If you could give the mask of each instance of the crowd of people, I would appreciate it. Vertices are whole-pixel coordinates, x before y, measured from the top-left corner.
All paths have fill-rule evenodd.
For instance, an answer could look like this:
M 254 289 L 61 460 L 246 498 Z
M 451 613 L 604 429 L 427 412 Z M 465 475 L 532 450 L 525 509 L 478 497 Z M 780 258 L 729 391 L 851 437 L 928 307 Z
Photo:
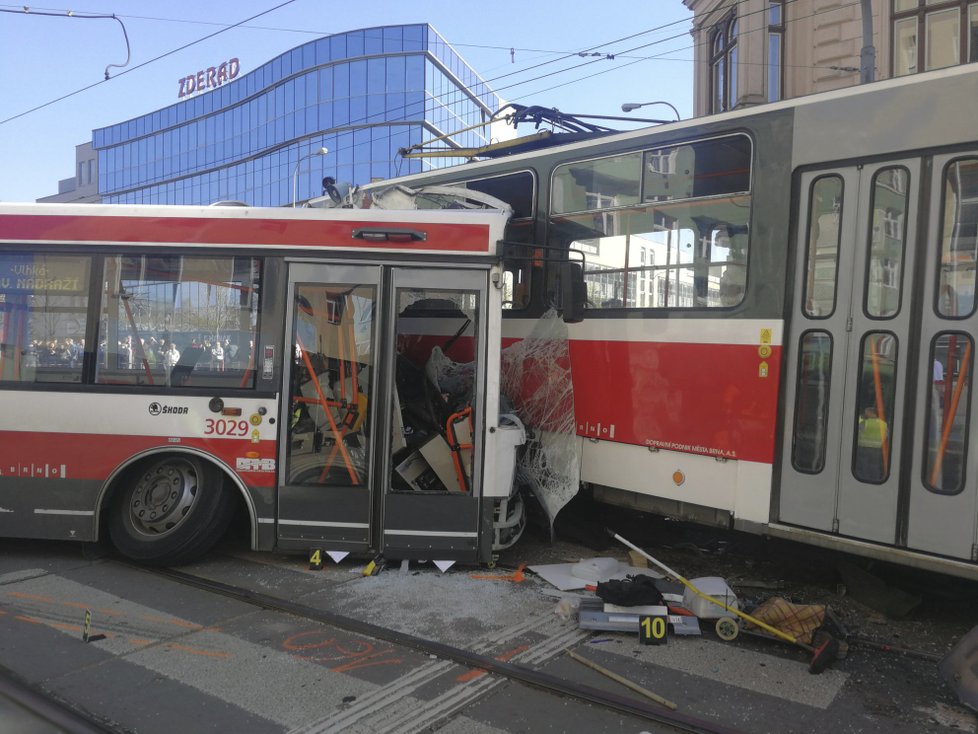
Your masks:
M 76 340 L 70 337 L 47 340 L 34 339 L 25 347 L 23 363 L 25 367 L 47 366 L 52 367 L 77 367 L 81 365 L 85 349 L 85 340 L 81 338 Z
M 181 362 L 182 355 L 186 364 L 191 364 L 196 369 L 208 369 L 221 372 L 229 368 L 242 368 L 247 366 L 249 357 L 229 337 L 209 339 L 191 338 L 181 346 L 176 340 L 151 337 L 138 339 L 138 346 L 131 335 L 117 342 L 115 349 L 110 349 L 108 342 L 104 339 L 98 344 L 98 363 L 102 368 L 141 369 L 143 359 L 154 369 L 158 367 L 172 368 Z M 48 340 L 34 339 L 25 346 L 23 363 L 25 367 L 58 367 L 81 368 L 85 351 L 85 338 L 62 337 Z
M 130 335 L 123 340 L 119 341 L 117 349 L 117 367 L 125 369 L 138 368 L 144 358 L 150 367 L 164 366 L 168 368 L 174 367 L 182 362 L 191 365 L 196 369 L 206 369 L 222 371 L 229 367 L 234 368 L 245 366 L 239 362 L 239 347 L 228 338 L 201 339 L 192 338 L 182 346 L 174 340 L 158 339 L 154 336 L 140 339 L 137 346 Z M 99 346 L 99 364 L 106 366 L 109 357 L 104 340 Z

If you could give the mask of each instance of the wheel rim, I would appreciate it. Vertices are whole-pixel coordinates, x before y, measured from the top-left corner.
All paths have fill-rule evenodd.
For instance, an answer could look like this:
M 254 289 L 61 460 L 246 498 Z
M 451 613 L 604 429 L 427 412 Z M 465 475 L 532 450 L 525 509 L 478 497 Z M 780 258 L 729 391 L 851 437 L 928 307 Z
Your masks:
M 184 522 L 191 512 L 197 497 L 199 479 L 196 467 L 187 460 L 171 460 L 155 465 L 141 475 L 130 499 L 130 518 L 135 529 L 141 533 L 158 537 L 172 532 Z

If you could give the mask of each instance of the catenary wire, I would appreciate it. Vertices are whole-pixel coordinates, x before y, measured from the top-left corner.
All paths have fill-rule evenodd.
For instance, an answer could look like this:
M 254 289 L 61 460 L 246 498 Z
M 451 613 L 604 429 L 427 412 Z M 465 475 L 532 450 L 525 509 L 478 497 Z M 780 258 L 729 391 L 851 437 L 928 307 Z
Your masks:
M 250 17 L 238 23 L 219 30 L 152 58 L 133 67 L 120 72 L 113 78 L 117 78 L 205 41 L 249 21 L 275 11 L 296 1 L 297 0 L 286 0 L 277 5 Z M 2 125 L 76 95 L 110 81 L 110 79 L 106 78 L 94 83 L 9 117 L 0 120 L 0 125 Z
M 693 46 L 685 47 L 681 49 L 673 49 L 667 52 L 650 56 L 642 56 L 627 63 L 618 65 L 611 69 L 607 69 L 580 77 L 537 91 L 531 94 L 539 94 L 557 88 L 577 83 L 586 79 L 619 70 L 643 61 L 654 60 L 660 58 L 666 53 L 674 53 L 691 48 L 695 48 L 695 43 Z M 216 32 L 189 44 L 173 50 L 141 64 L 127 71 L 133 71 L 154 61 L 163 58 L 216 35 L 226 30 L 244 25 L 248 21 L 266 14 L 286 5 L 295 0 L 290 0 L 245 20 L 231 26 L 227 26 Z M 592 59 L 570 67 L 534 77 L 530 79 L 519 81 L 494 90 L 495 92 L 519 86 L 530 82 L 537 81 L 561 74 L 570 72 L 583 67 L 605 60 L 605 56 L 601 58 Z M 570 58 L 582 55 L 594 49 L 606 47 L 615 43 L 644 35 L 676 25 L 682 22 L 687 22 L 688 19 L 679 21 L 675 21 L 644 31 L 627 36 L 595 46 L 591 47 L 586 51 L 574 52 L 568 53 L 559 60 Z M 635 47 L 621 53 L 611 54 L 614 58 L 630 58 L 626 55 L 633 51 L 639 50 L 675 39 L 687 35 L 684 33 L 672 36 Z M 469 96 L 462 90 L 455 90 L 447 100 L 443 98 L 440 100 L 442 104 L 450 109 L 459 100 L 465 99 Z M 213 162 L 211 170 L 218 170 L 222 167 L 231 162 L 241 163 L 246 162 L 247 158 L 233 157 L 228 156 Z M 66 95 L 58 99 L 30 110 L 24 112 L 19 115 L 0 121 L 0 124 L 24 115 L 72 95 Z M 158 186 L 162 182 L 148 182 L 129 188 L 128 191 L 133 191 L 154 186 Z M 826 11 L 822 10 L 805 16 L 784 19 L 784 25 L 801 20 Z M 368 140 L 362 143 L 354 143 L 336 151 L 352 149 L 370 144 Z M 297 144 L 302 145 L 301 141 L 297 140 L 277 146 L 280 150 L 285 149 Z M 194 171 L 182 175 L 178 172 L 176 177 L 188 178 L 205 172 L 202 171 Z M 487 84 L 492 81 L 514 75 L 519 72 L 506 74 L 483 82 Z M 368 121 L 365 119 L 349 121 L 348 125 L 353 126 Z M 767 12 L 767 7 L 762 10 L 754 11 L 740 17 L 746 17 L 754 13 Z M 533 68 L 539 68 L 545 64 L 538 64 L 538 65 L 521 70 L 523 72 Z M 745 3 L 748 0 L 738 0 L 732 7 Z M 796 1 L 794 0 L 786 0 L 782 5 L 787 5 Z M 93 84 L 88 87 L 72 94 L 75 94 L 97 85 Z M 118 191 L 116 195 L 123 195 L 127 192 L 125 190 Z M 853 5 L 858 4 L 859 0 L 855 0 L 847 5 Z M 846 5 L 834 7 L 833 10 L 837 10 L 841 7 L 846 7 Z M 516 99 L 522 99 L 529 95 L 521 95 Z M 766 29 L 762 27 L 754 30 L 762 31 Z M 324 131 L 318 134 L 331 134 Z M 466 45 L 464 44 L 453 44 L 460 46 Z M 180 180 L 171 177 L 171 180 Z M 738 63 L 748 63 L 742 61 Z M 341 133 L 344 131 L 336 131 Z
M 656 58 L 661 55 L 646 56 L 623 65 L 617 66 L 611 69 L 607 69 L 532 93 L 537 94 L 551 89 L 569 85 L 585 79 L 616 71 L 639 62 Z M 551 77 L 564 72 L 593 64 L 594 59 L 574 66 L 564 70 L 560 70 L 541 75 L 525 81 L 526 83 Z M 218 170 L 227 163 L 238 164 L 247 162 L 248 159 L 257 156 L 250 156 L 243 158 L 225 158 L 215 162 L 211 171 Z M 114 195 L 125 195 L 126 193 L 156 186 L 165 185 L 168 181 L 148 183 L 119 191 Z M 358 120 L 351 120 L 348 124 L 351 130 L 336 130 L 332 132 L 324 132 L 315 133 L 322 135 L 339 134 L 352 131 L 353 126 L 367 122 L 366 118 Z M 371 145 L 370 141 L 365 141 L 361 143 L 353 143 L 339 148 L 335 148 L 335 152 L 352 150 Z M 828 11 L 824 10 L 817 10 L 810 14 L 786 20 L 785 25 L 812 17 Z M 665 39 L 661 39 L 635 48 L 643 48 L 685 36 L 685 34 L 678 34 Z M 303 142 L 299 140 L 294 140 L 276 147 L 277 150 L 283 150 L 295 145 L 298 151 Z M 170 181 L 190 178 L 205 172 L 196 171 L 171 177 Z M 854 0 L 847 4 L 835 7 L 833 10 L 859 4 L 859 0 Z M 465 93 L 461 90 L 455 90 L 450 96 L 458 99 Z M 673 49 L 665 53 L 673 53 L 691 48 L 696 48 L 696 44 L 679 49 Z M 505 89 L 517 86 L 524 82 L 516 82 L 498 89 Z M 806 65 L 793 65 L 792 68 L 819 68 Z M 449 107 L 457 101 L 447 102 L 442 100 L 444 105 Z M 748 32 L 756 32 L 765 30 L 765 26 Z M 760 11 L 754 11 L 741 17 L 767 11 Z M 795 1 L 796 0 L 785 0 L 784 6 Z M 313 137 L 307 137 L 306 142 L 311 141 Z M 737 5 L 741 4 L 747 0 L 740 0 Z M 764 63 L 759 65 L 768 66 Z M 737 62 L 746 64 L 747 62 Z

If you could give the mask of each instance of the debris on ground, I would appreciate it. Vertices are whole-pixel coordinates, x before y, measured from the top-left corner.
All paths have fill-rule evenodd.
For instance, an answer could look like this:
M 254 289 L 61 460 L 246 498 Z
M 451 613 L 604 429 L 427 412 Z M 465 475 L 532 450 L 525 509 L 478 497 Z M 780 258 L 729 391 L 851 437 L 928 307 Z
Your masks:
M 573 659 L 585 665 L 607 677 L 623 685 L 672 710 L 676 709 L 677 705 L 673 702 L 660 696 L 637 684 L 605 668 L 590 660 L 579 655 L 573 651 L 568 651 L 568 655 Z
M 936 664 L 978 621 L 978 584 L 972 581 L 851 556 L 839 551 L 795 543 L 783 539 L 711 527 L 599 504 L 582 495 L 564 510 L 583 520 L 589 519 L 596 534 L 598 528 L 613 527 L 675 568 L 681 568 L 692 578 L 715 576 L 724 578 L 738 596 L 743 609 L 752 611 L 773 595 L 797 605 L 813 604 L 826 606 L 825 626 L 840 643 L 838 657 L 845 658 L 848 643 L 860 653 L 848 671 L 860 671 L 864 665 L 894 666 L 921 665 L 933 672 L 928 678 L 956 704 L 954 695 L 936 672 Z M 891 616 L 872 608 L 873 599 L 865 598 L 852 578 L 843 578 L 839 560 L 867 570 L 886 586 L 922 597 L 922 601 L 904 616 Z M 556 539 L 532 530 L 522 538 L 520 553 L 535 565 L 576 563 L 591 550 L 558 531 Z M 576 618 L 581 596 L 593 598 L 584 585 L 563 593 L 547 585 L 539 591 L 557 601 L 569 597 L 567 617 Z M 744 645 L 766 645 L 769 638 L 743 626 Z M 593 554 L 621 558 L 623 570 L 638 555 L 622 548 L 620 554 L 608 549 Z M 623 575 L 649 572 L 634 566 Z M 611 632 L 615 640 L 622 641 L 623 634 Z M 857 676 L 853 679 L 864 686 L 867 682 Z M 665 598 L 668 605 L 683 603 Z
M 547 564 L 531 566 L 527 569 L 562 591 L 567 591 L 584 588 L 595 585 L 598 581 L 625 578 L 632 570 L 628 564 L 615 559 L 602 557 L 582 560 L 575 563 Z
M 770 597 L 751 612 L 752 616 L 786 633 L 807 644 L 812 644 L 814 633 L 824 625 L 826 614 L 826 605 L 794 604 L 781 597 Z

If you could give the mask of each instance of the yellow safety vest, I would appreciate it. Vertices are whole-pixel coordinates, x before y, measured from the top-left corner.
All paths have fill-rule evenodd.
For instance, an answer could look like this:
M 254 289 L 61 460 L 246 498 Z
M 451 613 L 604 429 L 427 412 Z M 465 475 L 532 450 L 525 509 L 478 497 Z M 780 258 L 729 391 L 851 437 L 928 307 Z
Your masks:
M 887 430 L 885 421 L 878 418 L 859 418 L 859 433 L 857 443 L 859 447 L 881 449 L 886 439 Z

